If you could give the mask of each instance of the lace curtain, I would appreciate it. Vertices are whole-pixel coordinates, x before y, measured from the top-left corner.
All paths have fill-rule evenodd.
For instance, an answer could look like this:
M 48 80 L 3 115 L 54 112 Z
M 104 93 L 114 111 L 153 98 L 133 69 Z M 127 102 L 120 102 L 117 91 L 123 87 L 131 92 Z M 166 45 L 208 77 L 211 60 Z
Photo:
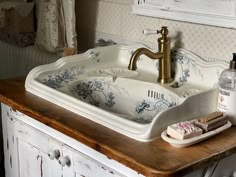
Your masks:
M 63 52 L 65 48 L 71 48 L 76 50 L 77 46 L 76 32 L 75 25 L 76 22 L 75 17 L 75 0 L 36 0 L 37 14 L 37 27 L 36 40 L 35 44 L 40 47 L 45 49 L 51 52 L 58 53 Z

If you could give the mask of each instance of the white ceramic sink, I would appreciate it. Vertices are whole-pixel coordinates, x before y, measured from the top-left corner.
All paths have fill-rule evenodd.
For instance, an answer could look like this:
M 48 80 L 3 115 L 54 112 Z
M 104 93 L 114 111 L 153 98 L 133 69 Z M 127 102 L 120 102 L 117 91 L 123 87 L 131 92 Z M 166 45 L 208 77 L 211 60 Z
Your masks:
M 169 84 L 161 85 L 157 83 L 158 71 L 158 61 L 153 61 L 145 56 L 141 56 L 137 64 L 138 69 L 134 72 L 127 69 L 130 57 L 134 50 L 144 46 L 140 45 L 126 45 L 124 46 L 111 46 L 92 49 L 82 54 L 61 58 L 57 62 L 37 67 L 28 74 L 25 85 L 26 90 L 56 104 L 96 122 L 130 137 L 142 141 L 150 141 L 156 138 L 160 137 L 162 131 L 170 124 L 185 120 L 189 120 L 216 110 L 217 94 L 217 84 L 220 73 L 229 65 L 222 62 L 206 62 L 196 55 L 184 49 L 173 50 L 172 55 L 174 65 L 175 77 L 174 81 Z

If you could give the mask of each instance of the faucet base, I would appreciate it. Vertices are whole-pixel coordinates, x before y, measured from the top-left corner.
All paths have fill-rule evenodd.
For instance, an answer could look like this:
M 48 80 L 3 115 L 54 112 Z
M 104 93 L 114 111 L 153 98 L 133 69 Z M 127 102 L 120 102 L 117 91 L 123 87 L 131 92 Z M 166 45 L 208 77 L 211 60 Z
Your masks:
M 159 78 L 157 79 L 158 83 L 159 83 L 163 84 L 172 82 L 173 80 L 173 78 Z

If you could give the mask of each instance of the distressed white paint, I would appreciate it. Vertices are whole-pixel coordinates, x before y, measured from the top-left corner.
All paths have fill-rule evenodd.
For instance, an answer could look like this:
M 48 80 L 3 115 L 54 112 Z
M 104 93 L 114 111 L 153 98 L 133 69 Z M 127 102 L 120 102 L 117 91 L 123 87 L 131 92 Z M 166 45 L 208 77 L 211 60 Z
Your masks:
M 5 121 L 5 119 L 9 119 L 9 116 L 7 116 L 6 112 L 10 112 L 12 117 L 14 117 L 13 121 L 17 120 L 18 121 L 23 123 L 27 127 L 31 127 L 35 129 L 39 132 L 43 132 L 43 134 L 48 136 L 49 138 L 50 136 L 53 141 L 57 140 L 57 142 L 62 142 L 66 144 L 74 149 L 78 150 L 81 153 L 103 164 L 110 168 L 123 173 L 124 174 L 129 177 L 143 177 L 143 175 L 139 174 L 133 170 L 121 164 L 116 161 L 106 157 L 106 156 L 90 148 L 76 140 L 65 135 L 41 123 L 36 120 L 31 118 L 28 116 L 23 114 L 18 111 L 11 111 L 10 107 L 4 104 L 2 104 L 3 124 Z M 32 140 L 36 139 L 35 134 L 32 134 L 30 139 Z M 10 129 L 4 129 L 4 132 L 6 132 Z M 40 148 L 44 147 L 41 144 Z M 5 176 L 8 177 L 13 177 L 11 176 Z M 15 129 L 12 129 L 12 133 L 13 131 Z M 4 140 L 4 145 L 6 144 Z
M 236 4 L 235 0 L 134 0 L 133 12 L 136 14 L 162 18 L 183 21 L 197 23 L 218 26 L 236 28 Z
M 102 154 L 59 132 L 17 111 L 12 110 L 9 106 L 2 104 L 2 115 L 4 143 L 5 166 L 6 176 L 4 177 L 79 177 L 83 176 L 90 177 L 144 177 L 144 176 L 121 164 L 113 160 L 108 158 Z M 232 155 L 221 162 L 212 177 L 217 177 L 228 176 L 235 170 L 235 167 L 229 164 L 235 164 L 236 160 L 236 155 Z M 70 166 L 65 165 L 63 168 L 58 162 L 58 159 L 51 160 L 48 155 L 48 152 L 55 149 L 59 150 L 61 157 L 68 157 L 71 162 Z M 202 176 L 206 169 L 200 169 L 190 174 L 185 176 L 186 177 Z
M 42 152 L 38 149 L 30 144 L 27 143 L 21 140 L 19 141 L 18 142 L 18 155 L 19 171 L 20 177 L 61 177 L 61 167 L 57 162 L 52 160 L 48 158 L 48 155 Z M 37 143 L 40 143 L 39 139 Z
M 2 109 L 2 117 L 7 117 L 4 119 L 2 119 L 3 135 L 4 146 L 5 172 L 5 176 L 8 177 L 17 177 L 19 176 L 18 163 L 16 153 L 17 155 L 17 146 L 15 141 L 14 132 L 14 120 L 9 117 L 9 113 L 7 111 L 3 111 Z
M 15 121 L 14 133 L 14 135 L 17 140 L 17 149 L 18 149 L 17 153 L 19 170 L 20 177 L 61 177 L 61 172 L 62 168 L 59 163 L 55 160 L 51 160 L 48 155 L 48 152 L 55 149 L 62 150 L 62 143 L 59 142 L 54 139 L 47 136 L 43 133 L 35 129 L 34 129 L 19 121 Z M 12 118 L 15 120 L 14 117 Z
M 38 122 L 37 122 L 39 126 L 33 127 L 29 125 L 33 119 L 17 111 L 13 111 L 9 106 L 2 104 L 2 113 L 4 141 L 4 151 L 6 159 L 5 162 L 6 177 L 82 177 L 80 176 L 92 177 L 145 177 L 117 162 L 116 162 L 97 152 L 96 156 L 94 156 L 94 151 L 91 155 L 91 148 L 86 147 L 85 153 L 81 152 L 81 148 L 83 152 L 84 147 L 78 142 L 79 146 L 72 143 L 73 148 L 70 146 L 72 139 L 68 137 L 59 142 L 55 137 L 64 137 L 58 132 L 54 131 L 53 137 L 45 133 L 42 129 L 48 127 Z M 63 168 L 59 163 L 58 159 L 50 159 L 48 153 L 54 150 L 59 150 L 61 158 L 68 157 L 72 163 L 68 166 L 66 164 Z M 97 156 L 101 156 L 97 158 L 102 160 L 96 160 Z M 106 164 L 102 163 L 106 161 Z
M 63 176 L 67 177 L 72 176 L 81 177 L 79 176 L 92 177 L 96 176 L 99 177 L 125 177 L 125 175 L 123 175 L 120 173 L 93 159 L 89 157 L 66 145 L 64 145 L 63 148 L 63 155 L 66 156 L 70 157 L 71 162 L 72 162 L 70 167 L 66 166 L 64 167 L 63 172 Z

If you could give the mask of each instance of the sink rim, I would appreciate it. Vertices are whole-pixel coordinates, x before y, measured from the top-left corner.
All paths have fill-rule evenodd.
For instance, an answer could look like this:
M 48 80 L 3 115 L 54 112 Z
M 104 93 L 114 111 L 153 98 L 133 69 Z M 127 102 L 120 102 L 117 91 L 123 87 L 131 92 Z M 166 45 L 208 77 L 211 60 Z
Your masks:
M 54 63 L 37 67 L 30 72 L 27 76 L 26 80 L 25 85 L 26 90 L 51 102 L 55 103 L 60 106 L 82 116 L 87 118 L 104 126 L 112 129 L 116 131 L 132 138 L 136 139 L 140 141 L 151 141 L 157 138 L 155 132 L 153 135 L 153 127 L 156 123 L 159 116 L 163 114 L 165 115 L 166 111 L 157 114 L 151 123 L 147 125 L 139 124 L 135 122 L 131 122 L 130 120 L 122 119 L 118 116 L 112 113 L 90 105 L 82 101 L 83 105 L 80 104 L 80 111 L 76 108 L 78 105 L 78 99 L 68 96 L 68 103 L 63 103 L 64 100 L 61 100 L 60 97 L 64 98 L 65 96 L 64 94 L 59 92 L 54 93 L 54 98 L 52 93 L 53 89 L 42 84 L 37 81 L 37 76 L 44 72 L 49 72 L 48 69 L 49 67 L 55 68 L 52 71 L 58 70 L 63 67 L 67 64 L 73 64 L 74 60 L 74 56 L 69 57 L 65 57 L 60 59 Z M 115 120 L 117 117 L 119 121 L 115 123 L 120 125 L 119 127 L 97 118 L 97 113 L 93 112 L 99 112 L 102 117 L 110 117 L 111 114 Z M 138 45 L 124 45 L 126 46 L 120 45 L 122 46 L 114 46 L 109 48 L 116 49 L 123 49 L 127 50 L 141 47 Z M 84 53 L 79 55 L 81 58 L 78 60 L 82 62 L 86 61 L 86 57 L 90 56 L 91 49 Z M 215 60 L 214 64 L 218 67 L 223 69 L 226 68 L 227 64 L 223 62 L 216 62 Z M 190 55 L 193 55 L 192 53 L 184 49 L 180 49 L 179 51 L 182 51 Z M 210 88 L 205 92 L 215 92 L 215 88 Z M 88 109 L 88 105 L 92 113 L 89 114 L 84 111 Z M 180 105 L 176 106 L 168 109 L 168 111 L 180 107 Z M 182 105 L 189 101 L 189 97 L 180 104 Z M 128 131 L 122 127 L 127 126 L 133 131 Z M 194 54 L 195 59 L 197 57 Z M 92 117 L 96 117 L 95 119 Z

